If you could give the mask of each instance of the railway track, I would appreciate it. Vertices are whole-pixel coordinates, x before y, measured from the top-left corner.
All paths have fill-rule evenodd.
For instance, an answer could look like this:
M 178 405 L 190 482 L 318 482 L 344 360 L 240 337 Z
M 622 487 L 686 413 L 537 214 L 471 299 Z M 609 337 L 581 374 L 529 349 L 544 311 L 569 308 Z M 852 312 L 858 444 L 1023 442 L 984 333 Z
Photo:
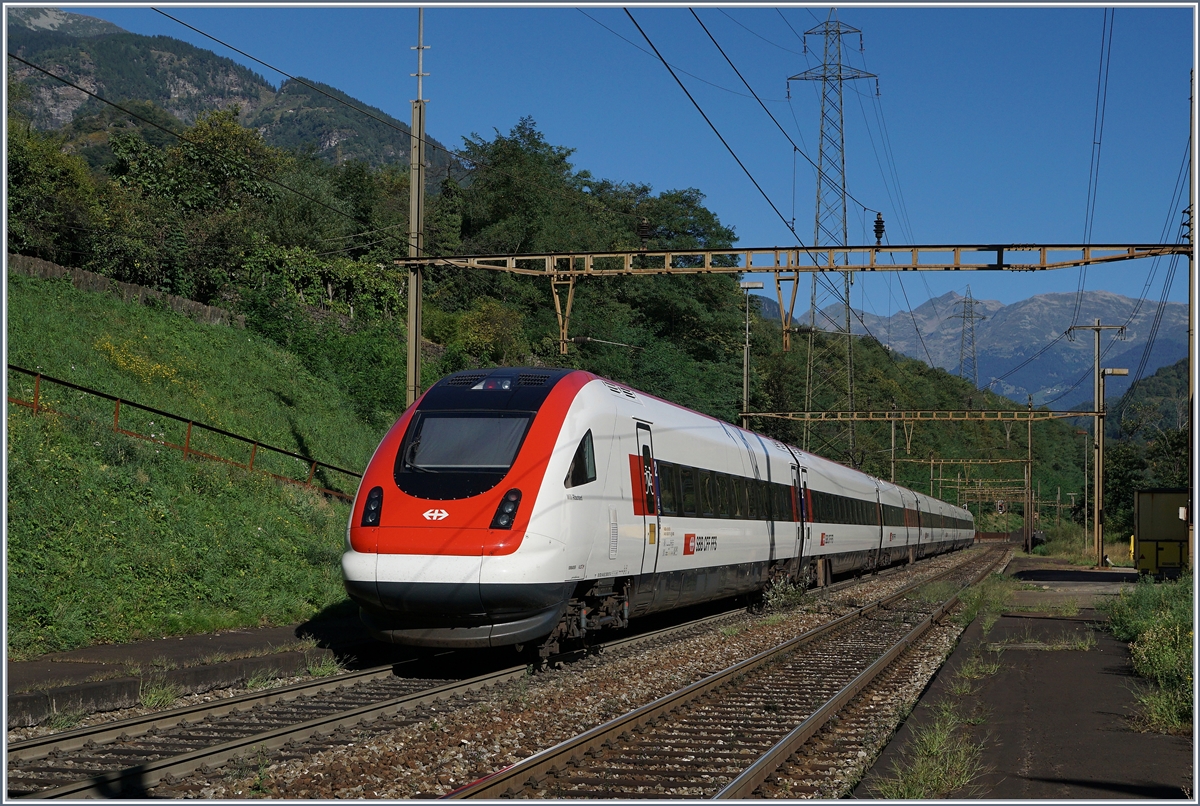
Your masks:
M 442 711 L 488 702 L 493 688 L 528 674 L 524 665 L 468 679 L 397 677 L 395 667 L 386 666 L 228 699 L 15 743 L 8 747 L 8 796 L 42 799 L 98 797 L 135 798 L 169 793 L 179 795 L 199 792 L 187 779 L 211 776 L 224 764 L 249 757 L 280 761 L 317 751 L 351 743 L 354 732 L 366 724 L 374 734 L 436 717 Z M 722 620 L 741 618 L 741 609 L 602 645 L 606 649 L 680 639 L 690 634 L 718 628 Z M 823 590 L 825 595 L 854 585 L 854 579 Z
M 208 772 L 238 757 L 272 752 L 274 758 L 288 758 L 290 749 L 306 741 L 329 747 L 345 744 L 346 728 L 368 722 L 381 731 L 424 720 L 439 709 L 439 703 L 453 697 L 459 704 L 485 700 L 487 689 L 528 674 L 527 665 L 516 666 L 468 679 L 397 677 L 397 666 L 387 665 L 320 680 L 240 695 L 214 702 L 17 742 L 7 747 L 8 797 L 46 799 L 96 797 L 143 797 L 159 783 L 175 784 L 192 772 Z M 681 637 L 744 613 L 743 607 L 684 624 L 610 642 L 599 649 Z M 567 653 L 554 660 L 565 661 L 580 653 Z
M 957 592 L 942 602 L 929 602 L 909 595 L 927 579 L 815 629 L 452 793 L 451 798 L 748 798 L 852 700 L 957 602 Z M 965 587 L 986 575 L 1003 555 L 991 550 L 940 575 Z

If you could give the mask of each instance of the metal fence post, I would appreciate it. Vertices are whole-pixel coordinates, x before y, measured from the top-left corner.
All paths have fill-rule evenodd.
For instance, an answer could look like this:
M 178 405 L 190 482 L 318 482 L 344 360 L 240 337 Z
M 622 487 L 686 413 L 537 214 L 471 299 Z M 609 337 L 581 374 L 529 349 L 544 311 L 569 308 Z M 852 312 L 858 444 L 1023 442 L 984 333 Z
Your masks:
M 185 442 L 183 448 L 183 459 L 187 459 L 190 447 L 190 438 L 192 430 L 192 422 L 188 421 L 187 431 L 185 437 Z
M 121 400 L 117 398 L 115 401 L 113 431 L 119 431 L 119 416 Z

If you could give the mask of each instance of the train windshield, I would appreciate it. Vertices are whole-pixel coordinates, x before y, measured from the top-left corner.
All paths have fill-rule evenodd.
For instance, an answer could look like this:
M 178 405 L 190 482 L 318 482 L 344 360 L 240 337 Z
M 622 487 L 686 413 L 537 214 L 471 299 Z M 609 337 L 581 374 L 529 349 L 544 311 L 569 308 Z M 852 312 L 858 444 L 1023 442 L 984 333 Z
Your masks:
M 404 438 L 395 465 L 395 480 L 402 491 L 418 497 L 440 500 L 463 498 L 487 491 L 500 482 L 511 466 L 524 439 L 533 417 L 531 412 L 485 411 L 427 411 L 417 413 Z

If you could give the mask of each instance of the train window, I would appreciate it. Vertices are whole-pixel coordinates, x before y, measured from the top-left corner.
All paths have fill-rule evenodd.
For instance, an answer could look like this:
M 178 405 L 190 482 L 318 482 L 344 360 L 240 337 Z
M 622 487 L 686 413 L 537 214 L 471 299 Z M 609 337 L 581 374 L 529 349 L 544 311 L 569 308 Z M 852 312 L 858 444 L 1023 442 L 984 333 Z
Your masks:
M 714 473 L 715 499 L 714 506 L 716 516 L 722 518 L 728 518 L 732 516 L 731 509 L 731 480 L 726 474 L 720 473 Z
M 396 457 L 393 473 L 398 487 L 407 494 L 429 500 L 455 500 L 481 494 L 499 484 L 510 469 L 532 421 L 532 413 L 499 411 L 457 412 L 428 411 L 418 413 L 409 426 Z
M 696 515 L 706 518 L 713 517 L 713 470 L 696 469 Z
M 680 512 L 678 483 L 679 479 L 678 467 L 674 464 L 660 461 L 658 462 L 660 493 L 660 511 L 663 516 L 678 516 Z
M 790 521 L 794 520 L 791 504 L 791 488 L 782 484 L 773 484 L 775 505 L 774 510 L 775 519 L 779 521 Z
M 683 516 L 692 516 L 696 515 L 697 509 L 696 498 L 695 469 L 690 467 L 680 467 L 680 473 L 682 494 L 681 499 L 681 507 Z
M 740 519 L 749 519 L 748 510 L 747 495 L 745 479 L 741 477 L 733 477 L 732 480 L 733 491 L 734 517 Z
M 595 481 L 597 477 L 592 434 L 590 428 L 581 440 L 570 465 L 565 481 L 565 487 L 571 488 Z

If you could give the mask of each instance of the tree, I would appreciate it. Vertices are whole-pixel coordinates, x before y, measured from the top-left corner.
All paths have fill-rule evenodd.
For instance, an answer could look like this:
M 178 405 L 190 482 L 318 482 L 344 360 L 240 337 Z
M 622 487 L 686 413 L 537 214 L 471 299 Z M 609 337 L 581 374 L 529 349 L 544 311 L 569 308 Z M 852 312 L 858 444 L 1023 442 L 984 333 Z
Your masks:
M 1149 443 L 1146 450 L 1146 460 L 1151 480 L 1155 486 L 1183 488 L 1188 486 L 1188 472 L 1190 431 L 1183 429 L 1166 429 L 1158 431 L 1156 436 Z
M 64 152 L 64 139 L 56 134 L 38 132 L 15 107 L 28 92 L 22 84 L 9 83 L 7 179 L 8 250 L 16 253 L 29 255 L 68 265 L 76 264 L 90 252 L 90 242 L 102 216 L 95 189 L 85 160 Z

